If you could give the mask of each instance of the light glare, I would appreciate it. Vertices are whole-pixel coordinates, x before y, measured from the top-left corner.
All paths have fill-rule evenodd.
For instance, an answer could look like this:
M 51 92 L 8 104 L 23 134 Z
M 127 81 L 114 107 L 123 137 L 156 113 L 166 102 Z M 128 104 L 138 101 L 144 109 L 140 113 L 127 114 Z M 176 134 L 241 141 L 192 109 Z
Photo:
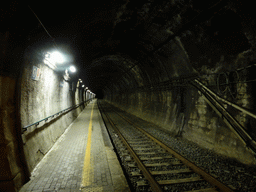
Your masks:
M 62 54 L 56 51 L 52 53 L 47 52 L 45 55 L 45 59 L 42 61 L 51 68 L 54 69 L 56 68 L 56 64 L 60 64 L 64 62 L 64 58 Z
M 51 68 L 54 69 L 56 68 L 56 65 L 55 64 L 50 62 L 48 58 L 45 58 L 43 62 Z
M 70 66 L 70 68 L 69 68 L 72 73 L 76 72 L 76 68 L 74 66 Z
M 50 55 L 50 59 L 55 63 L 60 63 L 60 64 L 64 62 L 64 60 L 63 55 L 56 51 L 54 52 Z

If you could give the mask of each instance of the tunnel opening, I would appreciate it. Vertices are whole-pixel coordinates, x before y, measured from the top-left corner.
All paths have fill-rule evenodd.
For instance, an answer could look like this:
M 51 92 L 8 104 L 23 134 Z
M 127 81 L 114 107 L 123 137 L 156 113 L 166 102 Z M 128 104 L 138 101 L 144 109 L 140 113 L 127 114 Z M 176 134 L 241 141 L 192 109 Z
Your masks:
M 104 93 L 102 89 L 97 89 L 95 93 L 96 94 L 96 98 L 99 99 L 104 99 Z

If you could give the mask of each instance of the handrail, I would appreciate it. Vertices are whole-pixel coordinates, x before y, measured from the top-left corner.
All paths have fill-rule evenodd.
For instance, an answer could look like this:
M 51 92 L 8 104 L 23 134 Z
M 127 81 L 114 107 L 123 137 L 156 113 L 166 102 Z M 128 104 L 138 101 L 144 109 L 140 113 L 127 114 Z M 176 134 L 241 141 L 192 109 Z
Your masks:
M 209 89 L 198 80 L 196 78 L 194 81 L 199 84 L 205 89 L 213 95 L 218 99 L 223 102 L 237 109 L 254 118 L 255 119 L 256 119 L 256 115 L 245 109 L 225 99 L 219 96 Z
M 249 135 L 238 121 L 221 105 L 217 99 L 220 99 L 214 95 L 216 94 L 212 94 L 208 89 L 206 89 L 200 81 L 196 80 L 194 82 L 190 82 L 204 95 L 206 99 L 208 99 L 216 109 L 220 114 L 223 119 L 224 117 L 225 121 L 223 121 L 229 125 L 233 130 L 240 138 L 246 145 L 248 147 L 255 153 L 256 153 L 256 143 L 254 139 Z
M 23 127 L 22 130 L 22 134 L 26 131 L 27 131 L 28 128 L 34 125 L 39 125 L 39 123 L 43 121 L 47 122 L 49 118 L 54 118 L 52 117 L 57 116 L 65 112 L 69 112 L 85 103 L 89 102 L 93 99 L 89 99 L 89 100 L 84 101 L 76 105 L 74 105 L 70 107 L 60 111 L 52 115 L 40 120 L 36 122 Z

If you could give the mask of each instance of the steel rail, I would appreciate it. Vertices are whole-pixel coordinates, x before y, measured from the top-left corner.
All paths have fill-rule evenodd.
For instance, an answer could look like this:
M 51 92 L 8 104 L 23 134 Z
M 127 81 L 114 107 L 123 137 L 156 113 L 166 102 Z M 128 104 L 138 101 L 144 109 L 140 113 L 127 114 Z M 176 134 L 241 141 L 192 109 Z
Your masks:
M 130 124 L 136 128 L 141 132 L 143 133 L 149 138 L 159 145 L 164 149 L 170 153 L 185 164 L 186 165 L 191 168 L 194 172 L 199 174 L 200 175 L 208 182 L 219 189 L 224 192 L 232 192 L 233 190 L 225 185 L 209 174 L 202 169 L 197 166 L 175 151 L 171 149 L 153 136 L 137 126 L 136 124 L 132 122 L 128 119 L 122 115 L 117 112 L 115 111 L 119 116 L 125 120 Z
M 23 127 L 22 129 L 22 133 L 25 133 L 23 132 L 27 131 L 28 128 L 34 125 L 39 125 L 39 123 L 43 121 L 47 122 L 48 120 L 49 119 L 54 117 L 55 116 L 62 114 L 66 112 L 69 112 L 77 108 L 83 104 L 91 101 L 93 99 L 88 99 L 90 100 L 84 101 L 76 105 L 74 105 L 70 107 L 60 111 L 54 114 L 47 117 L 36 122 Z
M 106 117 L 113 128 L 114 128 L 118 135 L 121 139 L 127 148 L 131 155 L 133 157 L 139 168 L 142 172 L 145 177 L 148 181 L 153 190 L 157 192 L 161 192 L 163 191 L 161 187 L 157 181 L 156 181 L 152 175 L 147 169 L 143 163 L 141 161 L 134 151 L 128 143 L 126 139 L 124 138 L 122 134 L 118 129 L 111 119 L 110 119 L 108 115 L 102 108 L 98 102 L 98 106 L 100 106 L 101 110 L 102 111 L 103 111 Z

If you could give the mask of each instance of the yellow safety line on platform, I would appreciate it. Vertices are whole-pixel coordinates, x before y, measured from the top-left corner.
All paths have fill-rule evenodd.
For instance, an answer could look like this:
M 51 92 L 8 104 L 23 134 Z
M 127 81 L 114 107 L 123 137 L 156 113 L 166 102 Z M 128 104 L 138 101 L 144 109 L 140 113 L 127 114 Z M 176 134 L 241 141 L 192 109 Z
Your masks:
M 91 167 L 90 164 L 91 147 L 91 143 L 92 127 L 92 122 L 93 112 L 94 104 L 93 102 L 92 108 L 90 120 L 89 124 L 88 137 L 87 141 L 86 152 L 84 162 L 83 172 L 82 179 L 82 183 L 81 188 L 89 186 L 91 184 L 90 179 L 91 174 L 90 176 Z

